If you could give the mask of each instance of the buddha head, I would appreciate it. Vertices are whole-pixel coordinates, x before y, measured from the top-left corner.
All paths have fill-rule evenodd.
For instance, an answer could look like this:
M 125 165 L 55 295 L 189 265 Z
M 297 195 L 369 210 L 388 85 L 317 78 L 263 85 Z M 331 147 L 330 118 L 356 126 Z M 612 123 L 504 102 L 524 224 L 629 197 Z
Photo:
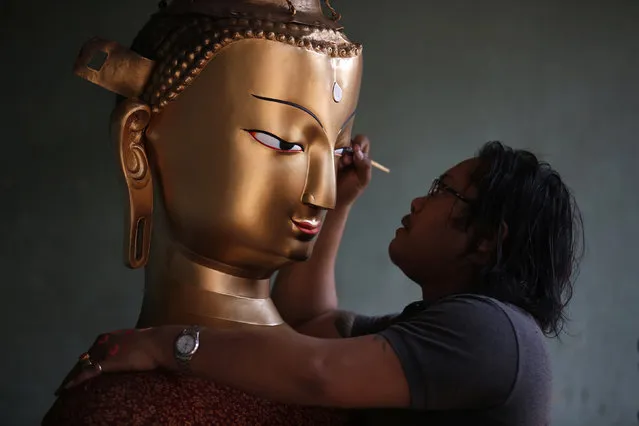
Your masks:
M 117 93 L 120 97 L 112 116 L 112 131 L 128 193 L 126 263 L 133 268 L 143 267 L 148 260 L 154 214 L 163 211 L 172 241 L 191 257 L 231 274 L 257 278 L 293 261 L 308 259 L 326 211 L 335 205 L 336 160 L 349 149 L 362 72 L 361 46 L 349 41 L 338 24 L 338 14 L 327 4 L 333 15 L 325 18 L 319 0 L 250 0 L 242 1 L 204 0 L 178 0 L 162 5 L 138 35 L 130 49 L 94 38 L 85 45 L 74 68 L 78 75 Z M 107 58 L 95 68 L 88 64 L 99 53 Z

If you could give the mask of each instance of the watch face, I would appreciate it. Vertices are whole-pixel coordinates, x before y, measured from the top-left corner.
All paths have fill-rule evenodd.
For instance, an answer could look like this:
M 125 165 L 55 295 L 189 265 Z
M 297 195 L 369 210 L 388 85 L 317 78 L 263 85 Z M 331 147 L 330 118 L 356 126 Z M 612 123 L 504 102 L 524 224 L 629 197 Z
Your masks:
M 188 354 L 192 353 L 195 349 L 196 343 L 194 336 L 190 335 L 181 335 L 176 341 L 176 349 L 179 353 L 184 354 Z

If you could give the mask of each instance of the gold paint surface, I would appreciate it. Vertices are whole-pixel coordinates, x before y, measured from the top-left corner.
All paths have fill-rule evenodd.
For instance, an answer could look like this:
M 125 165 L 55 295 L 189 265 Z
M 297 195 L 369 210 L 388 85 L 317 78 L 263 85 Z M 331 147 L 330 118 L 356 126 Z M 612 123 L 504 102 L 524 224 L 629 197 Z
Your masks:
M 227 0 L 173 0 L 166 10 L 173 14 L 189 14 L 196 13 L 211 16 L 231 16 L 245 18 L 261 19 L 319 26 L 338 30 L 342 27 L 337 23 L 339 16 L 331 6 L 331 17 L 324 16 L 320 0 Z
M 274 326 L 284 323 L 270 298 L 270 284 L 268 279 L 248 279 L 224 273 L 193 260 L 192 256 L 169 239 L 161 220 L 158 224 L 160 231 L 156 230 L 151 258 L 147 269 L 145 294 L 138 326 L 144 327 L 168 324 L 197 324 L 208 327 L 228 326 L 227 322 L 267 326 Z
M 120 168 L 128 188 L 126 264 L 134 268 L 146 265 L 144 300 L 139 321 L 140 326 L 195 323 L 211 327 L 226 327 L 232 324 L 275 326 L 283 323 L 269 296 L 269 277 L 288 262 L 305 260 L 310 256 L 316 235 L 298 224 L 305 222 L 317 231 L 327 211 L 335 206 L 336 153 L 350 145 L 352 125 L 359 94 L 362 70 L 361 46 L 350 42 L 339 30 L 334 10 L 331 18 L 324 17 L 319 0 L 175 0 L 155 16 L 160 19 L 145 32 L 158 58 L 154 62 L 114 43 L 94 38 L 84 46 L 74 67 L 75 74 L 127 98 L 112 114 L 112 135 L 120 157 Z M 162 33 L 165 17 L 185 31 Z M 106 61 L 95 69 L 89 65 L 95 55 L 106 54 Z M 342 89 L 341 98 L 332 96 L 335 83 Z M 190 23 L 184 28 L 183 18 L 188 15 Z
M 153 203 L 153 180 L 144 144 L 144 132 L 151 118 L 151 111 L 148 105 L 134 99 L 128 99 L 123 102 L 113 111 L 111 119 L 111 133 L 119 154 L 121 172 L 125 179 L 128 192 L 128 211 L 125 217 L 126 222 L 124 228 L 125 234 L 124 241 L 125 264 L 133 269 L 146 265 L 148 258 L 152 225 Z
M 249 278 L 265 278 L 291 260 L 305 260 L 311 253 L 314 239 L 294 225 L 293 220 L 322 220 L 326 211 L 335 205 L 336 148 L 350 146 L 352 122 L 359 94 L 362 68 L 362 57 L 336 58 L 282 43 L 266 40 L 241 40 L 230 45 L 216 55 L 185 91 L 158 114 L 154 114 L 146 133 L 148 150 L 160 184 L 163 203 L 171 228 L 171 237 L 188 251 L 203 259 L 213 262 L 219 271 Z M 281 152 L 254 139 L 250 131 L 271 135 L 302 148 L 300 152 Z M 332 99 L 332 88 L 335 80 L 343 88 L 343 100 L 338 104 Z
M 279 325 L 284 323 L 271 299 L 267 298 L 263 299 L 242 298 L 211 292 L 201 292 L 196 288 L 188 286 L 172 286 L 169 288 L 177 290 L 170 293 L 171 303 L 168 310 L 169 318 L 174 319 L 179 322 L 183 318 L 194 316 L 200 318 L 199 324 L 205 326 L 212 320 L 223 320 L 255 325 L 272 326 Z
M 115 93 L 128 98 L 138 97 L 142 92 L 153 70 L 154 62 L 137 54 L 115 42 L 103 40 L 99 38 L 93 38 L 84 44 L 77 58 L 73 68 L 74 73 L 80 77 Z M 91 67 L 92 60 L 103 54 L 105 57 L 99 69 Z
M 247 279 L 223 273 L 215 269 L 203 265 L 190 259 L 182 250 L 176 250 L 168 260 L 168 269 L 170 278 L 177 282 L 181 282 L 185 283 L 190 287 L 196 288 L 208 292 L 217 293 L 222 295 L 235 296 L 239 298 L 268 299 L 270 295 L 268 280 L 257 280 Z

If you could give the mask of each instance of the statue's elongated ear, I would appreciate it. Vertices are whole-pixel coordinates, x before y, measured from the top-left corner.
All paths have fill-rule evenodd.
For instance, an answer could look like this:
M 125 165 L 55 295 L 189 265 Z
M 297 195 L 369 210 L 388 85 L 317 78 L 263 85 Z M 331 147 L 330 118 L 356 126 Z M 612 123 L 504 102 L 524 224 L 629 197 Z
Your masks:
M 73 70 L 76 75 L 108 90 L 127 98 L 116 107 L 111 116 L 111 135 L 118 153 L 121 171 L 126 183 L 128 198 L 125 227 L 125 264 L 132 268 L 138 268 L 146 265 L 149 255 L 152 225 L 153 201 L 153 183 L 147 155 L 145 149 L 145 131 L 151 119 L 151 108 L 139 99 L 151 75 L 155 63 L 114 42 L 93 38 L 84 44 L 76 60 Z
M 145 266 L 148 260 L 151 239 L 153 204 L 153 182 L 148 159 L 145 148 L 145 131 L 150 121 L 151 115 L 151 110 L 149 106 L 135 99 L 128 99 L 119 104 L 113 112 L 111 120 L 111 134 L 119 155 L 121 171 L 125 180 L 128 196 L 128 209 L 126 213 L 125 232 L 125 263 L 131 268 L 137 268 Z

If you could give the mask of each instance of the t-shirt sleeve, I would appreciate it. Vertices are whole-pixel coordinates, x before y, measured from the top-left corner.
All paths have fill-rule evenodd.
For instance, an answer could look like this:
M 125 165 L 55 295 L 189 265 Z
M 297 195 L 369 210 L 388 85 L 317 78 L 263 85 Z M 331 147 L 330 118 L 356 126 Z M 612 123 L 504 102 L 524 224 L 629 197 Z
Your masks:
M 491 299 L 477 296 L 455 296 L 436 303 L 408 320 L 398 322 L 379 332 L 392 346 L 400 361 L 410 389 L 412 408 L 426 410 L 459 410 L 488 408 L 502 404 L 508 398 L 517 377 L 519 351 L 517 338 L 512 324 L 501 306 Z
M 388 328 L 394 321 L 398 315 L 394 314 L 381 316 L 372 316 L 358 315 L 354 318 L 350 336 L 355 337 L 367 335 L 376 334 Z

